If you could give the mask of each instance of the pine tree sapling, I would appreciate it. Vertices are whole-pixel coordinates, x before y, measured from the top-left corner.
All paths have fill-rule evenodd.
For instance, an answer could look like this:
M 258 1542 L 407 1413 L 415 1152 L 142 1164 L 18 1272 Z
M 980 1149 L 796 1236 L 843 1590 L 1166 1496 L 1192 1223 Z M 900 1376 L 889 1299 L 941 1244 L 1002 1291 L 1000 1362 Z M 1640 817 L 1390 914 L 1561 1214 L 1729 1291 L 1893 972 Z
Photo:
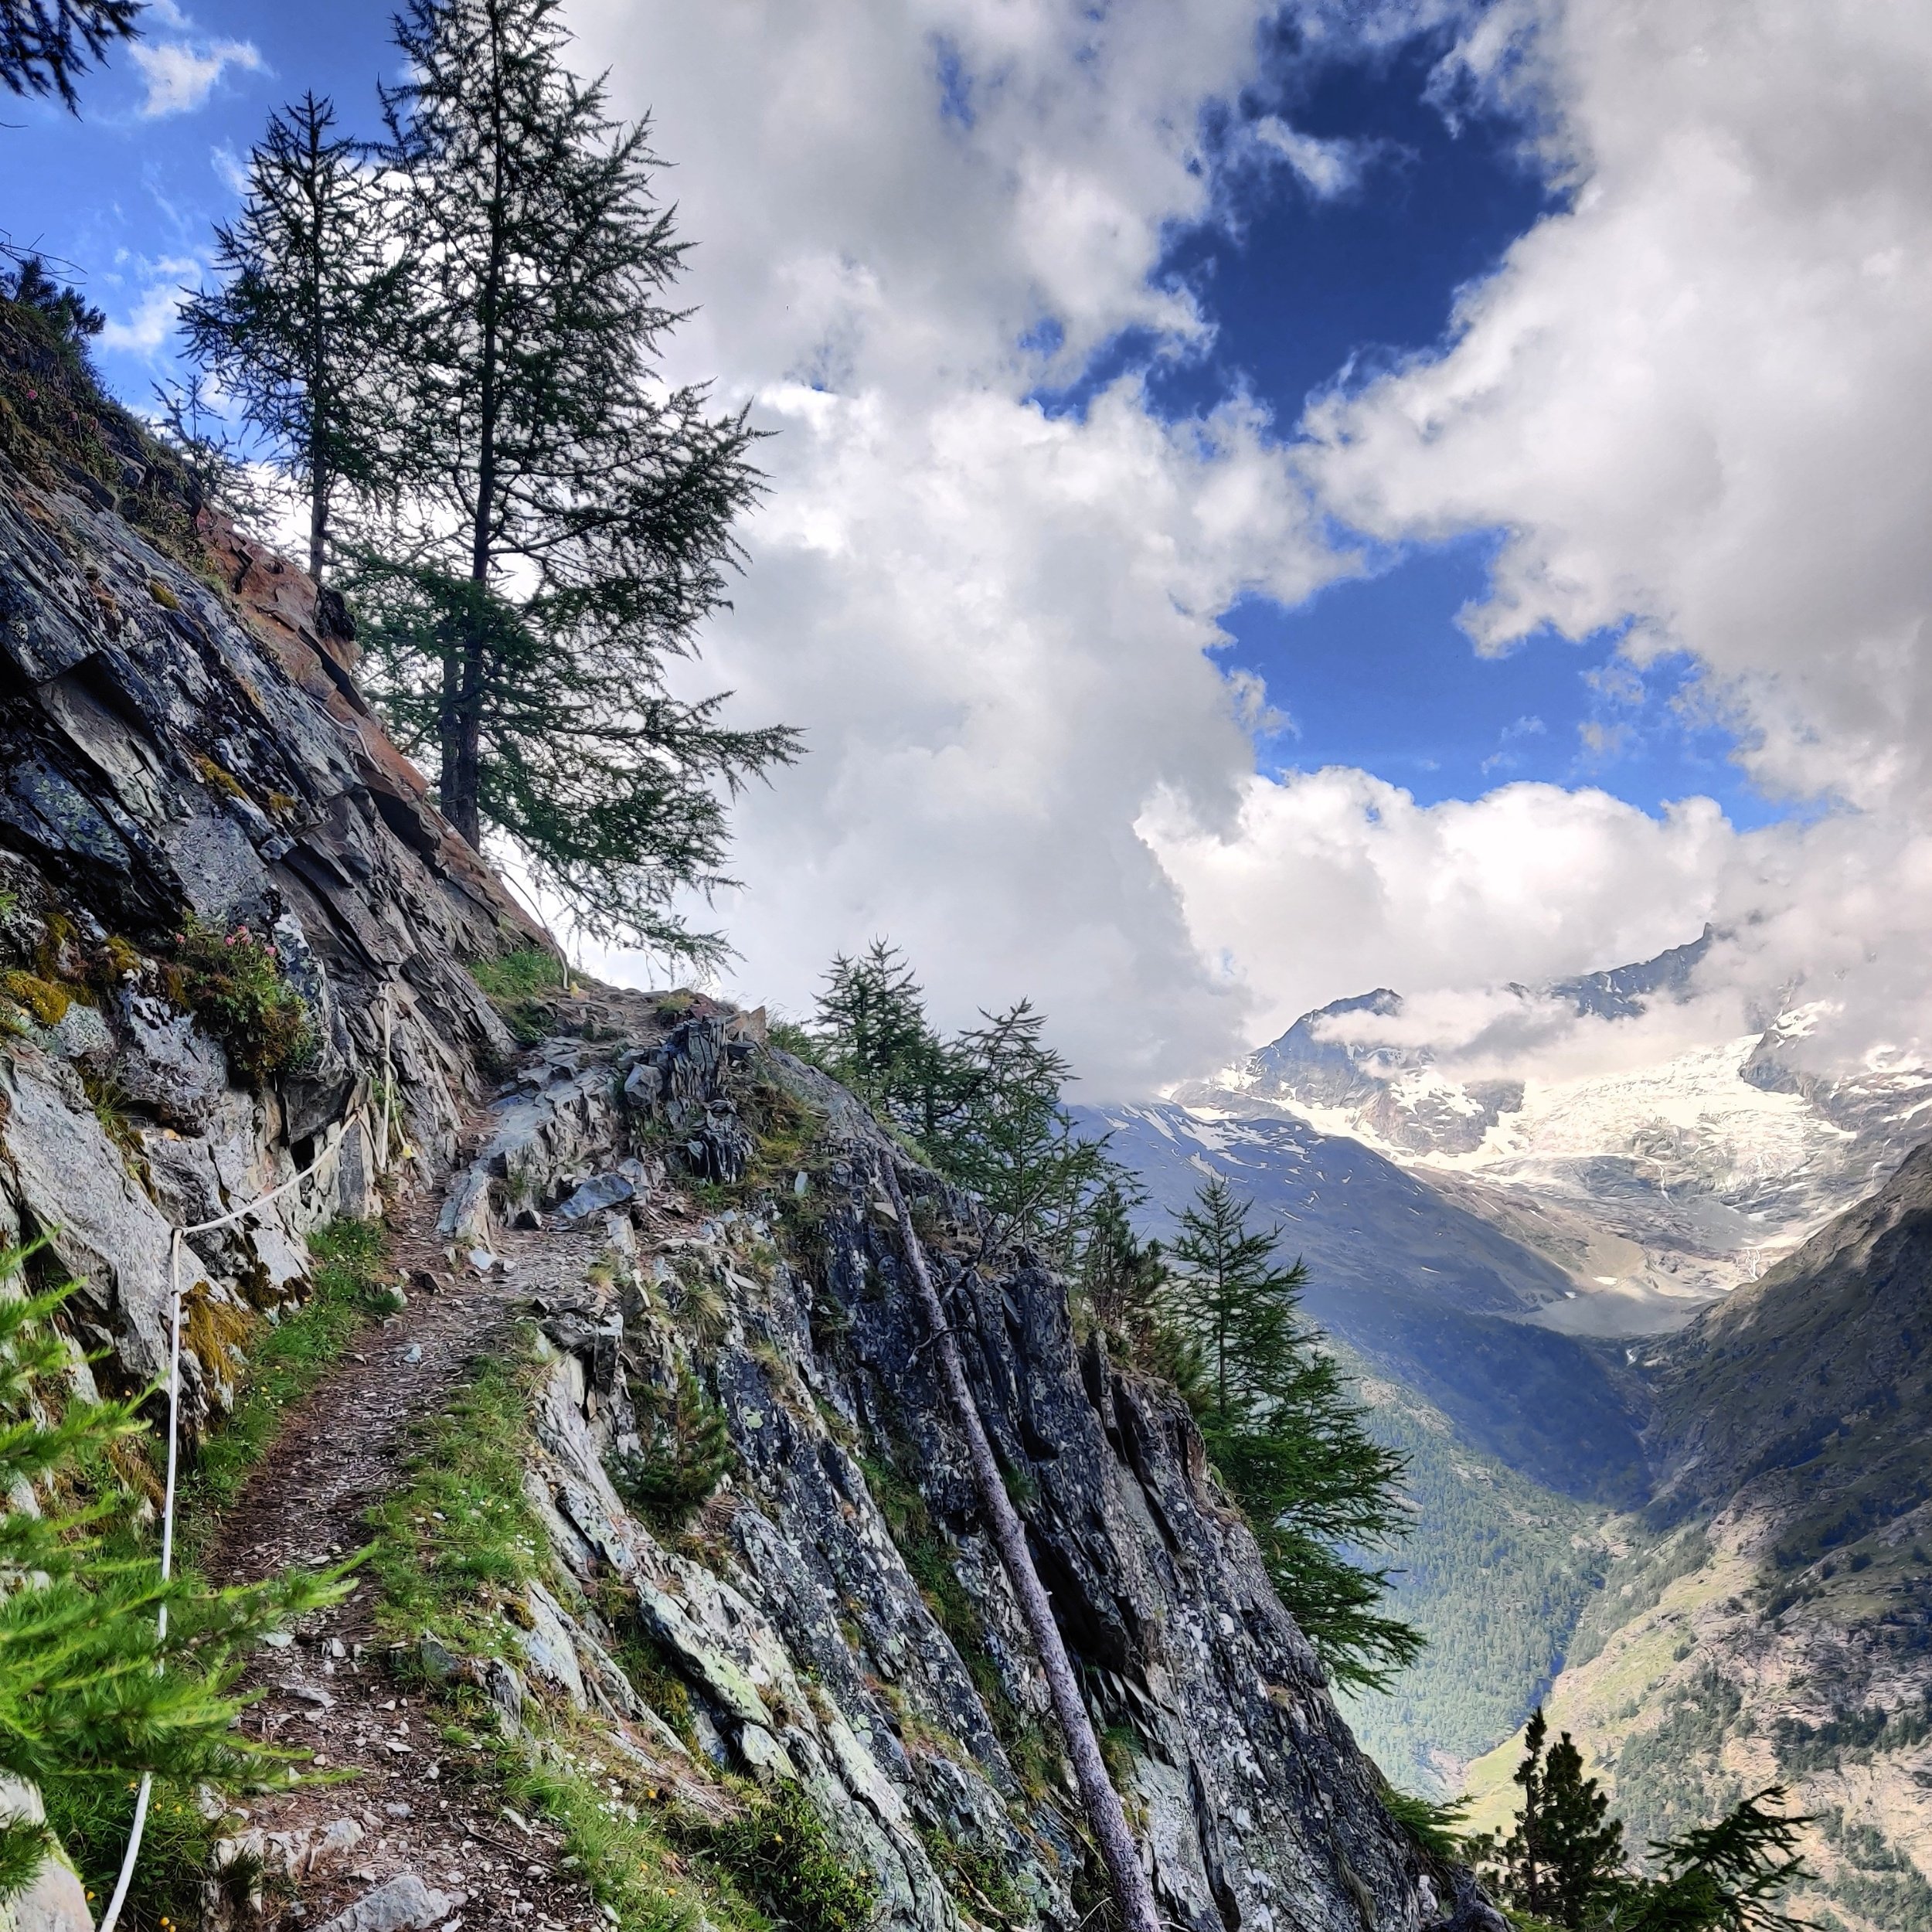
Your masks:
M 666 660 L 693 655 L 698 627 L 725 602 L 726 573 L 739 559 L 732 526 L 759 491 L 743 414 L 714 414 L 703 389 L 666 387 L 655 375 L 658 346 L 680 317 L 665 299 L 682 257 L 668 212 L 653 201 L 647 128 L 612 120 L 602 82 L 580 82 L 566 64 L 559 0 L 410 0 L 396 26 L 410 80 L 384 94 L 387 169 L 406 185 L 408 243 L 422 266 L 403 406 L 406 478 L 393 537 L 358 571 L 371 675 L 404 748 L 435 750 L 443 812 L 474 844 L 488 826 L 507 835 L 587 931 L 705 960 L 723 950 L 716 936 L 691 932 L 672 908 L 681 889 L 722 885 L 726 793 L 797 755 L 797 736 L 783 726 L 734 731 L 720 722 L 721 699 L 687 702 L 666 689 Z
M 0 291 L 14 302 L 33 309 L 52 323 L 60 336 L 77 348 L 103 332 L 106 320 L 104 311 L 88 304 L 78 290 L 60 282 L 49 270 L 43 257 L 30 253 L 18 256 L 18 267 L 10 275 L 0 272 Z
M 1083 1216 L 1083 1239 L 1077 1263 L 1077 1291 L 1088 1315 L 1133 1366 L 1193 1397 L 1199 1395 L 1202 1370 L 1199 1350 L 1179 1331 L 1169 1315 L 1172 1274 L 1159 1240 L 1139 1241 L 1131 1226 L 1129 1208 L 1137 1202 L 1124 1177 L 1110 1172 L 1094 1194 Z
M 56 1420 L 44 1420 L 40 1396 L 65 1387 L 71 1357 L 51 1323 L 63 1296 L 18 1294 L 20 1254 L 0 1256 L 0 1489 L 14 1498 L 0 1523 L 0 1773 L 53 1796 L 64 1786 L 119 1793 L 145 1774 L 232 1789 L 261 1777 L 281 1760 L 230 1727 L 242 1705 L 231 1691 L 248 1651 L 265 1631 L 342 1594 L 335 1579 L 294 1575 L 265 1584 L 212 1590 L 190 1576 L 162 1581 L 151 1554 L 121 1553 L 132 1505 L 109 1500 L 67 1515 L 44 1514 L 18 1500 L 34 1485 L 90 1468 L 98 1481 L 111 1444 L 142 1428 L 133 1403 L 94 1403 L 66 1395 Z M 17 1817 L 0 1823 L 0 1900 L 29 1883 L 50 1846 L 45 1828 Z M 165 1605 L 168 1628 L 158 1635 L 156 1614 Z
M 995 1242 L 1015 1238 L 1036 1244 L 1057 1267 L 1071 1267 L 1077 1253 L 1083 1216 L 1094 1193 L 1113 1171 L 1104 1139 L 1083 1137 L 1063 1101 L 1063 1088 L 1073 1076 L 1069 1063 L 1044 1041 L 1046 1017 L 1025 999 L 998 1015 L 981 1014 L 985 1024 L 961 1035 L 955 1046 L 965 1077 L 964 1102 L 938 1137 L 934 1152 L 944 1172 L 981 1197 L 995 1218 Z
M 1493 1832 L 1464 1842 L 1464 1851 L 1488 1886 L 1522 1918 L 1578 1932 L 1800 1932 L 1803 1923 L 1777 1910 L 1776 1900 L 1791 1884 L 1811 1876 L 1796 1849 L 1798 1833 L 1811 1819 L 1784 1812 L 1783 1788 L 1772 1786 L 1742 1801 L 1716 1823 L 1649 1844 L 1651 1875 L 1638 1875 L 1626 1869 L 1621 1828 L 1566 1732 L 1548 1750 L 1548 1723 L 1539 1706 L 1525 1726 L 1525 1757 L 1514 1776 L 1524 1795 L 1512 1831 L 1499 1845 Z
M 182 308 L 185 349 L 293 478 L 306 509 L 309 574 L 321 584 L 330 560 L 333 513 L 345 492 L 365 498 L 392 496 L 399 487 L 396 401 L 414 253 L 400 246 L 389 193 L 362 145 L 337 130 L 333 104 L 311 93 L 274 115 L 248 160 L 247 198 L 237 218 L 216 230 L 217 287 L 196 294 Z
M 957 1049 L 942 1040 L 927 1021 L 920 986 L 899 949 L 879 937 L 859 957 L 835 956 L 817 1002 L 814 1044 L 821 1064 L 884 1119 L 911 1136 L 930 1155 L 965 1103 L 971 1076 Z
M 1398 1489 L 1406 1459 L 1369 1437 L 1334 1360 L 1298 1312 L 1304 1268 L 1275 1265 L 1280 1232 L 1250 1233 L 1245 1206 L 1218 1175 L 1204 1183 L 1171 1251 L 1176 1277 L 1168 1306 L 1199 1366 L 1194 1405 L 1211 1461 L 1248 1517 L 1278 1593 L 1338 1682 L 1378 1688 L 1420 1650 L 1422 1639 L 1412 1627 L 1376 1609 L 1387 1587 L 1386 1573 L 1361 1567 L 1347 1552 L 1386 1545 L 1408 1527 Z
M 111 46 L 137 36 L 143 0 L 0 0 L 0 84 L 15 94 L 55 95 L 70 110 L 78 111 L 75 79 L 91 64 L 103 59 Z

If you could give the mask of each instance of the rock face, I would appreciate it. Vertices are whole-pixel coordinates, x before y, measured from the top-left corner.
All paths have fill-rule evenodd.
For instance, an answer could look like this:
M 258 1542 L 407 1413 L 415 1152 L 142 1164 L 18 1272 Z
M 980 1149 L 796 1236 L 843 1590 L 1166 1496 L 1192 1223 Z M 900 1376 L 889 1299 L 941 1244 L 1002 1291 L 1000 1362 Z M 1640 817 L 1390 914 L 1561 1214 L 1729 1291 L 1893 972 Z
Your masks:
M 196 1239 L 187 1269 L 216 1306 L 271 1307 L 305 1272 L 301 1232 L 335 1213 L 367 1214 L 376 1200 L 373 1088 L 387 1026 L 400 1127 L 425 1179 L 449 1158 L 464 1097 L 513 1045 L 463 964 L 536 940 L 525 917 L 428 804 L 422 781 L 388 744 L 353 691 L 344 651 L 306 580 L 224 528 L 207 529 L 228 584 L 221 590 L 147 543 L 113 512 L 29 484 L 0 465 L 0 961 L 10 1038 L 0 1078 L 0 1239 L 43 1233 L 82 1288 L 75 1311 L 129 1383 L 149 1380 L 164 1362 L 169 1226 L 217 1218 L 323 1158 L 315 1179 L 244 1226 Z M 274 937 L 285 977 L 308 1000 L 318 1047 L 307 1067 L 253 1092 L 232 1081 L 222 1048 L 168 992 L 172 938 L 188 917 Z M 198 1362 L 197 1393 L 218 1397 L 224 1371 Z
M 1094 1879 L 1019 1611 L 980 1518 L 964 1446 L 950 1423 L 878 1176 L 890 1149 L 845 1094 L 807 1068 L 743 1036 L 740 1016 L 717 1012 L 679 1021 L 662 1034 L 552 1056 L 545 1085 L 505 1099 L 468 1199 L 488 1215 L 583 1190 L 582 1164 L 631 1167 L 642 1185 L 609 1223 L 619 1287 L 546 1314 L 544 1330 L 561 1354 L 538 1407 L 542 1515 L 576 1600 L 532 1607 L 530 1671 L 590 1707 L 610 1699 L 611 1617 L 633 1617 L 685 1686 L 699 1747 L 744 1775 L 801 1780 L 879 1884 L 886 1923 L 938 1928 L 992 1885 L 1047 1923 L 1071 1927 L 1091 1906 Z M 1383 1812 L 1376 1776 L 1338 1719 L 1312 1651 L 1273 1595 L 1249 1532 L 1216 1492 L 1185 1407 L 1075 1340 L 1061 1284 L 1022 1253 L 981 1257 L 978 1210 L 930 1175 L 907 1178 L 980 1406 L 1140 1831 L 1165 1914 L 1186 1927 L 1416 1927 L 1446 1915 L 1453 1890 Z M 685 1369 L 722 1404 L 740 1470 L 709 1510 L 705 1562 L 665 1544 L 624 1507 L 606 1470 Z M 811 1123 L 802 1175 L 675 1236 L 650 1203 L 675 1200 L 679 1174 L 706 1175 L 720 1140 L 757 1161 L 773 1115 Z M 587 1090 L 632 1094 L 601 1148 L 583 1137 L 582 1097 Z
M 189 1243 L 185 1378 L 198 1427 L 233 1398 L 251 1326 L 303 1291 L 304 1231 L 332 1216 L 372 1213 L 384 1156 L 403 1190 L 448 1179 L 443 1236 L 488 1270 L 503 1221 L 604 1226 L 608 1265 L 538 1311 L 553 1355 L 535 1417 L 526 1491 L 552 1540 L 555 1588 L 530 1590 L 516 1668 L 498 1659 L 478 1680 L 512 1719 L 534 1697 L 621 1723 L 667 1764 L 695 1751 L 757 1781 L 797 1780 L 879 1889 L 883 1924 L 947 1932 L 961 1918 L 1075 1930 L 1100 1901 L 1022 1622 L 983 1529 L 877 1185 L 889 1148 L 849 1096 L 764 1043 L 762 1021 L 692 998 L 607 995 L 603 1022 L 527 1056 L 471 1141 L 465 1121 L 514 1060 L 514 1044 L 464 964 L 542 940 L 452 833 L 356 697 L 339 615 L 279 560 L 204 523 L 219 587 L 137 535 L 100 487 L 80 496 L 28 481 L 0 461 L 0 1239 L 43 1235 L 81 1286 L 68 1311 L 111 1385 L 138 1387 L 162 1362 L 172 1229 L 224 1214 L 319 1163 L 275 1204 Z M 1215 1488 L 1187 1413 L 1073 1335 L 1062 1284 L 1024 1253 L 987 1252 L 978 1210 L 927 1174 L 906 1172 L 975 1385 L 1168 1915 L 1189 1928 L 1376 1932 L 1493 1923 L 1461 1876 L 1430 1865 L 1386 1814 L 1305 1641 L 1272 1594 L 1248 1532 Z M 305 1002 L 317 1046 L 301 1070 L 244 1085 L 170 973 L 188 920 L 274 940 L 281 975 Z M 723 1409 L 739 1468 L 683 1536 L 653 1532 L 613 1484 L 688 1377 Z M 682 1689 L 681 1736 L 615 1660 L 627 1640 L 645 1644 Z M 454 1904 L 422 1887 L 364 1900 L 343 1925 L 430 1923 Z M 400 1135 L 383 1145 L 376 1092 L 386 1065 Z M 431 1675 L 468 1666 L 424 1651 Z

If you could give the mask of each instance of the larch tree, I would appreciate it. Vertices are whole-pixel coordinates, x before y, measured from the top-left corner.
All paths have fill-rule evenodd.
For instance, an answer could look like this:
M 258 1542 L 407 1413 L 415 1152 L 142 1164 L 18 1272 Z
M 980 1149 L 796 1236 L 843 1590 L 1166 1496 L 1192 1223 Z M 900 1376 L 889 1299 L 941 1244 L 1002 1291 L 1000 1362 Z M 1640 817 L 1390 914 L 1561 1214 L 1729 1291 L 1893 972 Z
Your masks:
M 668 301 L 685 249 L 654 192 L 647 125 L 614 121 L 601 81 L 583 82 L 566 65 L 559 0 L 410 0 L 396 27 L 410 78 L 384 95 L 387 165 L 407 185 L 406 232 L 423 272 L 406 410 L 410 430 L 403 529 L 361 569 L 357 585 L 380 698 L 406 743 L 435 750 L 444 813 L 474 844 L 488 826 L 509 837 L 586 930 L 703 961 L 723 951 L 716 935 L 692 931 L 674 909 L 680 891 L 719 886 L 726 828 L 723 794 L 795 757 L 799 740 L 788 728 L 730 729 L 721 717 L 723 696 L 687 701 L 666 686 L 667 661 L 695 654 L 698 627 L 720 607 L 739 553 L 732 527 L 760 490 L 744 415 L 715 413 L 706 389 L 659 380 L 658 350 L 681 315 Z
M 825 1067 L 881 1116 L 913 1136 L 930 1152 L 965 1097 L 966 1073 L 957 1050 L 941 1039 L 927 1018 L 922 987 L 899 948 L 876 937 L 860 955 L 835 955 L 817 1001 L 815 1049 Z
M 1277 1265 L 1280 1231 L 1249 1232 L 1247 1207 L 1218 1175 L 1204 1183 L 1171 1250 L 1176 1280 L 1168 1307 L 1199 1366 L 1192 1397 L 1210 1458 L 1247 1515 L 1278 1593 L 1337 1682 L 1379 1689 L 1422 1648 L 1420 1633 L 1376 1607 L 1389 1587 L 1387 1574 L 1354 1561 L 1352 1553 L 1387 1545 L 1409 1527 L 1399 1488 L 1406 1459 L 1375 1442 L 1362 1425 L 1362 1410 L 1350 1400 L 1339 1366 L 1298 1311 L 1306 1269 Z
M 0 84 L 15 95 L 53 96 L 77 111 L 77 78 L 113 46 L 138 35 L 138 17 L 145 9 L 141 0 L 0 0 Z
M 247 199 L 236 219 L 216 229 L 216 287 L 197 293 L 182 308 L 182 327 L 188 352 L 290 477 L 306 509 L 309 573 L 321 584 L 330 563 L 335 513 L 344 496 L 393 498 L 400 488 L 396 394 L 410 311 L 411 252 L 403 247 L 389 203 L 393 197 L 361 144 L 339 131 L 332 102 L 310 93 L 274 115 L 248 161 Z

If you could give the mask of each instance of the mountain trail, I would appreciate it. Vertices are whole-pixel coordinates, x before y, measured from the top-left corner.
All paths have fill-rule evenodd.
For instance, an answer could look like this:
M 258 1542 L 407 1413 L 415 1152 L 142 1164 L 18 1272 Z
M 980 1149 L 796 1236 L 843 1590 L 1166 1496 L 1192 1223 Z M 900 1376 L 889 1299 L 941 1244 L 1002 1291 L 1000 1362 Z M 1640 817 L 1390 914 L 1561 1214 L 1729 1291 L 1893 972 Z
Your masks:
M 245 1807 L 244 1849 L 263 1858 L 272 1876 L 262 1924 L 317 1928 L 352 1932 L 379 1927 L 519 1925 L 583 1932 L 605 1921 L 580 1879 L 560 1867 L 561 1834 L 501 1808 L 491 1785 L 443 1781 L 438 1720 L 430 1699 L 391 1672 L 374 1623 L 376 1585 L 363 1579 L 345 1600 L 296 1625 L 286 1643 L 265 1647 L 245 1673 L 241 1689 L 259 1696 L 242 1721 L 248 1731 L 289 1749 L 312 1752 L 331 1781 L 251 1799 Z M 475 1359 L 506 1344 L 517 1315 L 547 1289 L 582 1277 L 599 1243 L 590 1231 L 505 1232 L 496 1243 L 502 1264 L 485 1274 L 452 1264 L 436 1233 L 440 1190 L 402 1202 L 392 1219 L 391 1260 L 410 1283 L 406 1308 L 360 1334 L 325 1380 L 292 1412 L 205 1555 L 209 1574 L 227 1582 L 261 1578 L 288 1564 L 325 1566 L 367 1543 L 366 1512 L 402 1484 L 418 1424 L 442 1410 Z M 277 1873 L 299 1884 L 300 1903 L 273 1896 Z

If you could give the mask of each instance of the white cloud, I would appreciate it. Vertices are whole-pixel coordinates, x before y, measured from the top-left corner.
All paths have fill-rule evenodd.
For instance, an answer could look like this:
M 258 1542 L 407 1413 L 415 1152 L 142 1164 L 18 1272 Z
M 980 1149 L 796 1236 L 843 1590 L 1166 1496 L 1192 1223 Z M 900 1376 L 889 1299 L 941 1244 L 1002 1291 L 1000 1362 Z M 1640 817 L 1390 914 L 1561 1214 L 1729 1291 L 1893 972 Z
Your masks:
M 757 402 L 772 494 L 746 532 L 753 563 L 699 674 L 736 688 L 739 715 L 793 719 L 808 730 L 808 759 L 740 806 L 736 864 L 748 888 L 721 910 L 743 958 L 733 984 L 801 1009 L 830 953 L 886 931 L 909 949 L 946 1024 L 1030 994 L 1097 1094 L 1139 1089 L 1224 1056 L 1245 1033 L 1241 998 L 1199 958 L 1174 891 L 1131 826 L 1157 785 L 1188 798 L 1209 823 L 1232 812 L 1253 755 L 1247 724 L 1270 726 L 1264 692 L 1220 676 L 1215 615 L 1247 590 L 1294 599 L 1338 567 L 1304 514 L 1304 496 L 1255 410 L 1233 403 L 1202 423 L 1163 426 L 1132 381 L 1114 384 L 1080 417 L 1048 416 L 1031 393 L 1078 372 L 1093 347 L 1131 324 L 1185 346 L 1205 328 L 1189 297 L 1150 285 L 1166 223 L 1207 218 L 1215 205 L 1196 141 L 1202 104 L 1242 85 L 1256 58 L 1255 5 L 1140 0 L 1096 13 L 1071 0 L 712 9 L 580 2 L 573 12 L 588 65 L 613 61 L 627 108 L 654 107 L 702 311 L 679 335 L 678 368 Z M 966 116 L 942 112 L 941 52 L 956 65 Z M 1019 343 L 1049 318 L 1058 334 L 1037 350 Z
M 674 369 L 757 406 L 773 495 L 747 532 L 754 563 L 703 669 L 739 691 L 738 715 L 805 725 L 811 756 L 740 812 L 737 988 L 801 1007 L 826 955 L 886 930 L 908 945 L 944 1019 L 1031 992 L 1100 1093 L 1193 1072 L 1315 1003 L 1382 981 L 1415 995 L 1611 964 L 1685 939 L 1714 914 L 1740 934 L 1714 971 L 1721 993 L 1803 970 L 1869 995 L 1901 1037 L 1920 1026 L 1906 962 L 1923 957 L 1928 862 L 1931 687 L 1920 633 L 1932 589 L 1932 448 L 1917 427 L 1932 401 L 1931 15 L 1837 0 L 1526 0 L 1306 7 L 1328 36 L 1389 39 L 1452 19 L 1463 36 L 1438 78 L 1444 102 L 1505 94 L 1533 112 L 1544 162 L 1574 192 L 1462 301 L 1453 343 L 1317 410 L 1314 444 L 1291 463 L 1240 405 L 1195 430 L 1163 427 L 1131 383 L 1111 388 L 1082 420 L 1049 418 L 1030 398 L 1129 325 L 1184 355 L 1212 335 L 1192 296 L 1151 280 L 1170 230 L 1219 216 L 1223 187 L 1196 138 L 1204 104 L 1231 100 L 1253 80 L 1260 0 L 896 0 L 692 9 L 678 0 L 573 0 L 587 66 L 614 65 L 621 107 L 654 108 L 702 309 L 674 344 Z M 1250 740 L 1266 696 L 1216 674 L 1215 616 L 1244 590 L 1292 600 L 1352 563 L 1328 551 L 1303 493 L 1380 540 L 1506 531 L 1492 594 L 1467 619 L 1479 647 L 1499 650 L 1546 622 L 1575 635 L 1634 618 L 1629 652 L 1692 651 L 1764 781 L 1852 801 L 1818 825 L 1739 835 L 1707 800 L 1651 818 L 1597 791 L 1523 785 L 1428 808 L 1360 771 L 1256 777 Z M 1346 192 L 1368 158 L 1275 125 L 1260 135 L 1315 192 Z
M 144 117 L 155 118 L 197 110 L 204 105 L 225 72 L 231 67 L 249 72 L 261 71 L 264 63 L 252 42 L 222 39 L 203 43 L 135 41 L 129 50 L 146 83 L 147 92 L 140 111 Z
M 1304 185 L 1318 200 L 1342 199 L 1356 190 L 1379 151 L 1375 143 L 1342 138 L 1321 138 L 1298 130 L 1279 116 L 1265 114 L 1245 124 L 1243 145 L 1256 158 L 1283 161 Z
M 247 166 L 236 153 L 232 144 L 224 142 L 217 145 L 210 150 L 210 164 L 217 176 L 231 193 L 238 197 L 244 196 L 248 191 L 249 177 Z
M 150 357 L 160 349 L 174 329 L 177 312 L 184 296 L 184 284 L 200 276 L 201 264 L 191 257 L 165 257 L 139 264 L 139 289 L 125 320 L 110 316 L 99 339 L 102 348 Z
M 1573 207 L 1539 223 L 1461 306 L 1455 345 L 1317 412 L 1318 474 L 1337 509 L 1382 536 L 1498 528 L 1510 532 L 1490 596 L 1466 617 L 1479 645 L 1501 650 L 1544 623 L 1574 637 L 1636 615 L 1634 655 L 1685 645 L 1751 728 L 1746 762 L 1770 784 L 1889 808 L 1926 791 L 1932 677 L 1923 634 L 1932 594 L 1932 449 L 1917 427 L 1932 403 L 1932 337 L 1922 325 L 1932 292 L 1932 14 L 1813 0 L 1739 9 L 1716 0 L 1554 0 L 1539 11 L 1508 84 L 1539 88 L 1550 111 L 1551 144 L 1578 184 Z
M 1388 985 L 1410 997 L 1563 977 L 1583 965 L 1644 958 L 1696 934 L 1713 908 L 1716 879 L 1735 837 L 1712 802 L 1696 799 L 1655 819 L 1601 791 L 1525 783 L 1504 787 L 1475 801 L 1419 805 L 1406 791 L 1357 770 L 1332 767 L 1281 780 L 1251 777 L 1235 818 L 1210 826 L 1177 796 L 1158 797 L 1138 828 L 1182 895 L 1189 930 L 1254 996 L 1259 1034 L 1267 1038 L 1338 992 Z

